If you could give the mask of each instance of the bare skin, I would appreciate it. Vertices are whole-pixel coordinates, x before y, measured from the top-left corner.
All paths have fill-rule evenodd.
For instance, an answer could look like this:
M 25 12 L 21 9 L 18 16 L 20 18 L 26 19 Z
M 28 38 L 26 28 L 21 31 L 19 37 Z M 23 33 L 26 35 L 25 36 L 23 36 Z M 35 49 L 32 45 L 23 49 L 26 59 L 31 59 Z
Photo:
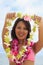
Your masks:
M 39 16 L 34 16 L 34 20 L 38 19 L 39 20 L 39 39 L 38 42 L 36 44 L 34 44 L 34 46 L 33 46 L 33 50 L 35 54 L 38 53 L 41 49 L 43 47 L 43 18 L 40 19 L 40 17 Z M 27 60 L 22 65 L 34 65 L 34 62 L 32 61 Z M 15 17 L 15 14 L 14 13 L 8 13 L 6 17 L 6 19 L 9 18 L 11 19 L 12 17 Z M 24 37 L 23 38 L 20 38 L 20 36 L 22 36 L 22 35 L 18 36 L 18 34 L 17 35 L 19 39 L 19 44 L 21 39 L 21 42 L 23 44 L 19 45 L 21 47 L 21 45 L 23 45 L 24 44 L 23 38 L 26 38 L 27 35 L 24 35 Z M 17 65 L 14 62 L 9 61 L 9 65 Z M 5 33 L 5 25 L 4 26 L 3 32 L 2 32 L 3 34 L 2 34 L 2 38 Z M 22 27 L 25 27 L 25 25 L 21 21 Z M 28 34 L 28 31 L 27 30 L 24 32 L 25 34 Z M 6 45 L 5 44 L 3 44 L 4 49 L 6 48 Z M 15 31 L 16 31 L 16 34 L 17 32 L 19 33 L 19 31 L 17 31 L 17 27 Z M 23 28 L 21 28 L 22 32 L 21 33 L 23 33 Z M 4 40 L 3 40 L 3 43 L 4 43 Z M 20 23 L 19 24 L 21 26 Z M 6 23 L 6 22 L 5 23 Z M 26 32 L 26 33 L 25 32 Z
M 28 32 L 28 30 L 27 30 L 25 25 L 21 20 L 17 25 L 15 29 L 15 31 L 16 35 L 19 40 L 19 42 L 22 42 L 20 43 L 24 42 L 25 38 L 26 39 Z

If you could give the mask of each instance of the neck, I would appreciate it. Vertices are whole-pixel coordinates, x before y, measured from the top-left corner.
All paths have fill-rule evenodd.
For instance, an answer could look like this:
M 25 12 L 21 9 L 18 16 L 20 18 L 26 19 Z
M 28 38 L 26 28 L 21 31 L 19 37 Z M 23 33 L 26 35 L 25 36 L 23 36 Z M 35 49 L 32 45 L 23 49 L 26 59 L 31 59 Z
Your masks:
M 26 41 L 27 40 L 19 40 L 19 44 L 23 44 L 24 45 Z

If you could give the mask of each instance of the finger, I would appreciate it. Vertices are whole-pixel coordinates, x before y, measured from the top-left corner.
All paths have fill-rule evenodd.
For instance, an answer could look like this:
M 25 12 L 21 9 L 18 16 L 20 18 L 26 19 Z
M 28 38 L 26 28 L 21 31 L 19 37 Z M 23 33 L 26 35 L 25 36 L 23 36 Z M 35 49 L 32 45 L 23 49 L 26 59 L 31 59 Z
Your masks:
M 39 23 L 41 21 L 41 17 L 39 16 L 34 15 L 34 20 L 38 20 Z
M 6 17 L 7 18 L 11 18 L 11 13 L 8 13 Z
M 13 19 L 11 18 L 16 17 L 16 13 L 8 13 L 6 17 L 6 18 Z

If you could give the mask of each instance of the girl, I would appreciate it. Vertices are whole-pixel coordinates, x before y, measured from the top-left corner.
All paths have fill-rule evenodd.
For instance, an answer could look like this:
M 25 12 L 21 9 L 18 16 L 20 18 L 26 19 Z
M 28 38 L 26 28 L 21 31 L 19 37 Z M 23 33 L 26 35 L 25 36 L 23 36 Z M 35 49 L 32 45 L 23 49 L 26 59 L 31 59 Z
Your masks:
M 36 20 L 36 18 L 39 22 L 39 38 L 38 43 L 37 41 L 34 45 L 31 41 L 29 46 L 28 44 L 28 40 L 27 40 L 30 36 L 31 29 L 31 25 L 30 25 L 29 21 L 28 21 L 23 18 L 17 18 L 17 20 L 16 20 L 14 25 L 11 31 L 11 35 L 12 41 L 10 42 L 10 46 L 9 47 L 12 55 L 14 55 L 15 59 L 14 57 L 13 61 L 9 61 L 10 63 L 10 65 L 34 65 L 35 55 L 36 53 L 40 51 L 40 50 L 43 46 L 43 28 L 42 30 L 43 26 L 43 19 L 40 17 L 36 16 L 35 15 L 33 20 Z M 11 18 L 15 16 L 15 14 L 14 13 L 11 13 L 7 14 L 6 20 L 8 18 L 12 19 Z M 3 38 L 5 36 L 3 36 L 5 32 L 5 25 L 4 27 L 2 37 Z M 3 44 L 4 48 L 6 49 L 7 48 L 5 44 Z M 25 50 L 24 48 L 25 46 Z M 4 41 L 4 40 L 3 39 L 3 41 Z M 20 51 L 21 51 L 21 52 L 20 53 Z

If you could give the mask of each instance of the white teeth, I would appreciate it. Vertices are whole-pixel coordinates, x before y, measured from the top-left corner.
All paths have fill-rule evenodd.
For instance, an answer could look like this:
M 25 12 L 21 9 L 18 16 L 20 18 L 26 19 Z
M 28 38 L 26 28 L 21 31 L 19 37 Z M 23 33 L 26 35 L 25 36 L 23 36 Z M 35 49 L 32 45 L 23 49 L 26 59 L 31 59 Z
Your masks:
M 20 36 L 23 36 L 21 33 Z
M 19 36 L 23 36 L 23 34 L 19 34 Z

